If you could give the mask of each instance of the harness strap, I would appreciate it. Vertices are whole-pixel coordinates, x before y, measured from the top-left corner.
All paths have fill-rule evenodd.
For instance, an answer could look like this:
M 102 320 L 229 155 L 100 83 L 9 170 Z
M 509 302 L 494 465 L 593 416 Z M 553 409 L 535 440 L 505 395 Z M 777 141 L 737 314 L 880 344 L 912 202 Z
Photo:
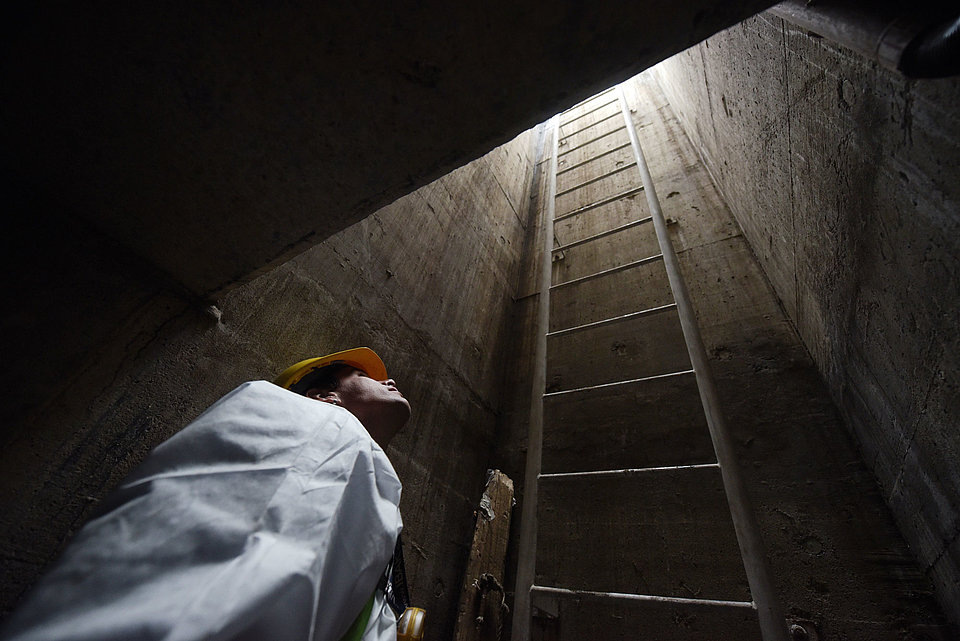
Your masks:
M 387 603 L 391 607 L 398 621 L 410 604 L 410 598 L 406 578 L 401 537 L 398 535 L 397 541 L 393 557 L 388 565 L 382 581 Z
M 410 600 L 403 558 L 402 543 L 399 534 L 394 553 L 374 592 L 341 641 L 360 641 L 369 621 L 374 603 L 376 592 L 380 590 L 384 592 L 387 603 L 391 608 L 399 621 L 409 604 Z

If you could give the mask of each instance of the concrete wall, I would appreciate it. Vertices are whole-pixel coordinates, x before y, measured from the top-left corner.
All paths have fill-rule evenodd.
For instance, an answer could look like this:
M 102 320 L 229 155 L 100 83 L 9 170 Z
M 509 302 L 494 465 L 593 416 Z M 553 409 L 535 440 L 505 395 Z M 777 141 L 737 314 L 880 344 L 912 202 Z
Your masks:
M 769 553 L 778 594 L 790 619 L 811 625 L 821 639 L 878 640 L 951 638 L 932 596 L 932 585 L 916 565 L 795 329 L 784 312 L 749 245 L 655 82 L 642 76 L 626 86 L 628 98 L 666 218 L 677 221 L 668 227 L 693 301 L 737 455 Z M 723 492 L 715 469 L 690 472 L 658 472 L 621 479 L 542 481 L 537 583 L 562 587 L 699 598 L 748 599 L 749 594 Z M 710 463 L 714 456 L 693 381 L 679 377 L 549 400 L 545 408 L 543 472 L 557 472 Z M 551 339 L 548 348 L 548 390 L 681 370 L 687 366 L 675 314 L 665 313 L 583 334 L 577 341 Z M 656 604 L 610 606 L 574 601 L 560 603 L 561 639 L 758 639 L 757 620 L 741 611 Z M 551 326 L 556 329 L 671 302 L 662 265 L 655 263 L 551 294 Z M 505 428 L 493 463 L 522 481 L 529 404 L 536 296 L 520 300 L 515 321 L 517 368 L 510 372 L 504 409 Z M 657 253 L 652 227 L 647 225 L 570 250 L 554 263 L 554 283 Z M 563 244 L 648 213 L 643 194 L 557 223 L 557 237 Z M 618 175 L 581 192 L 577 199 L 559 197 L 557 215 L 619 191 L 638 178 Z M 561 189 L 631 162 L 628 156 L 606 155 L 578 176 L 561 175 Z M 522 293 L 535 287 L 541 242 L 528 240 Z M 601 144 L 610 149 L 627 139 L 621 131 Z M 594 129 L 598 134 L 623 123 L 614 119 Z
M 47 312 L 32 325 L 35 340 L 62 341 L 71 358 L 63 362 L 42 362 L 36 390 L 40 407 L 5 428 L 0 466 L 4 471 L 0 525 L 1 609 L 8 611 L 81 524 L 96 502 L 152 447 L 177 431 L 212 402 L 244 380 L 273 377 L 290 363 L 309 356 L 361 344 L 377 349 L 413 407 L 413 419 L 387 450 L 402 480 L 407 569 L 415 602 L 428 610 L 430 636 L 443 639 L 451 635 L 459 586 L 472 532 L 474 507 L 480 496 L 494 440 L 501 383 L 497 365 L 502 359 L 508 330 L 504 322 L 515 294 L 536 134 L 529 132 L 468 165 L 393 203 L 274 271 L 226 294 L 210 312 L 174 291 L 161 289 L 116 257 L 115 249 L 79 227 L 49 230 L 61 250 L 48 256 L 59 278 L 24 274 L 23 302 L 43 304 Z M 102 257 L 95 261 L 76 259 L 91 254 Z
M 960 156 L 960 79 L 911 81 L 769 15 L 760 15 L 717 35 L 657 66 L 655 73 L 689 137 L 711 171 L 791 321 L 804 342 L 907 540 L 954 622 L 960 622 L 960 373 L 957 329 L 960 318 Z
M 508 0 L 453 4 L 434 0 L 386 8 L 382 2 L 319 3 L 234 0 L 227 7 L 179 0 L 153 5 L 88 7 L 56 0 L 52 3 L 15 5 L 0 28 L 0 80 L 5 90 L 0 119 L 0 179 L 5 195 L 43 194 L 59 206 L 26 210 L 17 223 L 35 226 L 31 244 L 42 252 L 52 249 L 44 229 L 77 217 L 196 296 L 215 296 L 268 270 L 407 193 L 476 158 L 540 122 L 552 112 L 639 71 L 772 4 L 771 0 L 696 0 L 625 3 L 612 12 L 605 6 L 572 2 L 518 3 Z

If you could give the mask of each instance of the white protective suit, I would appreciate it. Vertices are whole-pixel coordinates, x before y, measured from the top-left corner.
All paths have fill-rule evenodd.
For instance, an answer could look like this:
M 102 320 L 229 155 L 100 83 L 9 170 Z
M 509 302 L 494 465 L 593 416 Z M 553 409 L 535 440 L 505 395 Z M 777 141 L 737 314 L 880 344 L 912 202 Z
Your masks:
M 203 640 L 208 641 L 338 641 L 367 603 L 391 558 L 402 525 L 399 510 L 401 484 L 385 454 L 351 413 L 339 407 L 303 397 L 262 380 L 241 385 L 156 449 L 102 504 L 98 514 L 84 526 L 59 560 L 15 611 L 0 634 L 3 641 Z M 363 640 L 396 640 L 396 620 L 379 589 Z

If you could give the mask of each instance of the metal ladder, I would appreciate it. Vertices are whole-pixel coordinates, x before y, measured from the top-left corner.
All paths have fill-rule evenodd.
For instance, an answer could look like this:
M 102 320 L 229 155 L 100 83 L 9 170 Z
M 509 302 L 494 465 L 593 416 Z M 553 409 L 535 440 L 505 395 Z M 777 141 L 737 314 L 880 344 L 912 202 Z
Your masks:
M 719 409 L 717 393 L 693 310 L 630 113 L 622 86 L 616 86 L 575 106 L 551 119 L 552 143 L 542 235 L 544 246 L 542 257 L 537 320 L 538 327 L 533 380 L 513 624 L 513 641 L 528 641 L 531 635 L 532 607 L 537 600 L 584 598 L 620 603 L 654 602 L 755 610 L 763 641 L 788 641 L 788 632 L 784 614 L 777 600 L 760 533 L 736 464 L 730 438 Z M 659 595 L 588 591 L 568 587 L 535 585 L 539 482 L 617 476 L 656 475 L 668 470 L 686 473 L 705 468 L 719 469 L 752 601 L 718 600 Z M 694 376 L 717 462 L 702 464 L 546 474 L 541 473 L 545 401 L 563 394 L 586 394 L 620 385 L 638 385 L 667 376 Z M 572 332 L 588 331 L 603 326 L 660 313 L 669 309 L 677 312 L 691 368 L 664 374 L 573 389 L 548 392 L 546 384 L 548 340 Z M 550 290 L 658 261 L 663 261 L 674 303 L 550 332 Z M 552 283 L 553 255 L 650 222 L 654 225 L 660 253 L 562 283 Z M 650 215 L 556 248 L 554 223 L 634 195 L 645 192 Z M 558 157 L 625 130 L 630 142 L 616 144 L 599 154 L 564 168 L 561 174 L 630 147 L 635 161 L 561 191 L 557 191 Z M 639 171 L 640 185 L 556 216 L 556 200 L 563 195 L 629 170 Z M 561 128 L 596 112 L 617 102 L 620 110 L 566 136 L 565 140 L 621 116 L 624 126 L 604 132 L 597 130 L 575 147 L 561 151 Z M 563 122 L 563 117 L 580 108 L 584 112 Z

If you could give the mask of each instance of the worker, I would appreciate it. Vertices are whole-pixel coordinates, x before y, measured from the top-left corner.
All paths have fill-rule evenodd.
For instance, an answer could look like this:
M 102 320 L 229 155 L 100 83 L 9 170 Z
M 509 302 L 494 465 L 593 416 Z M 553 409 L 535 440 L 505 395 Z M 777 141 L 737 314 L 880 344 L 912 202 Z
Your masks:
M 399 510 L 401 484 L 383 449 L 410 417 L 410 405 L 387 374 L 383 362 L 371 349 L 357 348 L 300 362 L 284 371 L 274 384 L 263 381 L 246 382 L 225 396 L 177 434 L 159 446 L 98 506 L 98 510 L 0 630 L 2 641 L 220 640 L 337 641 L 345 638 L 384 641 L 397 639 L 397 618 L 391 606 L 402 608 L 394 552 L 402 525 Z

